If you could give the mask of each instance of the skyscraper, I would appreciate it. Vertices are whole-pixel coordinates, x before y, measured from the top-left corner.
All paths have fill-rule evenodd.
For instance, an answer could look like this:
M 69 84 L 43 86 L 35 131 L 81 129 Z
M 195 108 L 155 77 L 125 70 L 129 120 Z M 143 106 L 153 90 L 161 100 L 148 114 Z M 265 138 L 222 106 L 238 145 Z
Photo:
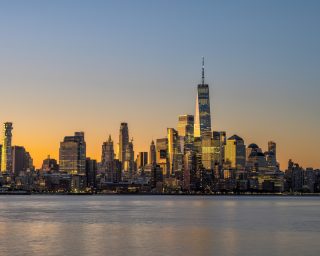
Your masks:
M 137 156 L 136 163 L 137 170 L 142 169 L 143 169 L 146 164 L 147 166 L 148 160 L 148 152 L 139 152 Z
M 129 143 L 129 137 L 128 124 L 123 122 L 122 124 L 121 122 L 119 137 L 119 152 L 118 157 L 120 162 L 121 161 L 122 163 L 122 168 L 124 165 L 125 160 L 126 162 L 126 150 Z
M 205 84 L 204 67 L 204 57 L 202 60 L 202 83 L 198 85 L 197 89 L 196 108 L 195 114 L 194 129 L 194 136 L 197 137 L 201 137 L 202 133 L 208 131 L 206 132 L 211 132 L 211 120 L 210 103 L 209 88 L 208 84 Z
M 127 145 L 125 151 L 125 156 L 124 158 L 125 160 L 123 164 L 123 169 L 125 172 L 125 174 L 126 176 L 131 178 L 134 173 L 134 155 L 133 142 L 133 138 Z
M 168 147 L 168 151 L 169 169 L 169 175 L 173 175 L 174 173 L 174 171 L 178 170 L 178 160 L 179 146 L 178 133 L 175 129 L 171 128 L 169 128 L 167 129 Z
M 102 165 L 107 166 L 109 162 L 110 163 L 114 161 L 114 149 L 113 142 L 111 138 L 111 136 L 110 134 L 107 141 L 103 143 L 102 148 L 102 152 L 101 161 Z
M 32 159 L 30 155 L 25 149 L 24 147 L 20 146 L 13 146 L 12 149 L 12 171 L 17 177 L 21 171 L 25 171 L 28 169 L 32 169 Z
M 209 131 L 205 131 L 207 132 L 203 132 L 201 139 L 201 159 L 203 167 L 208 170 L 213 169 L 214 163 L 214 151 L 212 133 Z
M 184 144 L 182 150 L 184 151 L 188 151 L 192 150 L 194 141 L 194 116 L 192 115 L 180 115 L 178 121 L 178 134 L 181 139 L 182 136 Z
M 214 156 L 214 162 L 217 164 L 222 165 L 224 161 L 224 155 L 226 140 L 226 132 L 224 131 L 215 131 L 211 134 L 213 134 L 213 138 Z
M 167 175 L 168 167 L 169 166 L 168 161 L 168 139 L 166 138 L 156 139 L 156 161 L 158 165 L 162 168 L 163 175 Z
M 5 122 L 3 126 L 3 143 L 2 148 L 1 167 L 1 171 L 4 172 L 8 171 L 11 172 L 12 170 L 12 145 L 11 147 L 12 141 L 12 131 L 13 127 L 11 122 Z
M 60 143 L 59 156 L 60 171 L 70 174 L 86 175 L 86 143 L 84 139 L 84 132 L 75 132 L 75 136 L 66 136 L 63 142 Z
M 151 145 L 150 143 L 149 159 L 148 163 L 152 165 L 156 164 L 156 149 L 154 141 L 152 139 Z
M 245 168 L 246 158 L 246 150 L 243 139 L 236 135 L 234 135 L 228 139 L 226 144 L 225 151 L 225 160 L 228 165 L 232 168 L 243 169 Z

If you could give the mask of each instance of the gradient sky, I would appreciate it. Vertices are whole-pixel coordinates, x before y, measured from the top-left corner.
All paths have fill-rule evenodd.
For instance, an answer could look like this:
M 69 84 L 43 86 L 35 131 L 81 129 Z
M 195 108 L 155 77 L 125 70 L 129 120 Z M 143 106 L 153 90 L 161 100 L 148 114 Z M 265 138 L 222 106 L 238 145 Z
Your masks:
M 244 138 L 247 145 L 254 142 L 266 151 L 268 139 L 276 141 L 282 171 L 287 167 L 287 160 L 291 158 L 305 167 L 320 168 L 320 100 L 320 1 L 176 1 L 171 0 L 151 1 L 78 1 L 66 0 L 44 1 L 30 1 L 1 0 L 0 8 L 0 122 L 10 121 L 14 122 L 13 145 L 24 145 L 34 158 L 37 168 L 47 155 L 58 158 L 59 142 L 67 135 L 71 135 L 76 131 L 84 131 L 87 143 L 87 155 L 100 160 L 101 146 L 110 133 L 117 144 L 120 122 L 125 121 L 129 123 L 129 135 L 134 138 L 135 151 L 147 151 L 151 140 L 166 136 L 166 127 L 176 127 L 178 114 L 194 114 L 197 83 L 201 80 L 201 55 L 206 57 L 206 80 L 210 85 L 213 130 L 225 130 L 230 137 L 235 133 Z

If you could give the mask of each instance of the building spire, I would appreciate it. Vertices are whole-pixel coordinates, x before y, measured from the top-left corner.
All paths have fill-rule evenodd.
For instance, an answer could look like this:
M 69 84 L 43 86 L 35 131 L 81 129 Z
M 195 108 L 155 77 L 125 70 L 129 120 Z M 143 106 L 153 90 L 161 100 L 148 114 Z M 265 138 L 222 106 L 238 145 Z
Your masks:
M 204 85 L 205 76 L 204 71 L 204 57 L 202 57 L 202 85 Z

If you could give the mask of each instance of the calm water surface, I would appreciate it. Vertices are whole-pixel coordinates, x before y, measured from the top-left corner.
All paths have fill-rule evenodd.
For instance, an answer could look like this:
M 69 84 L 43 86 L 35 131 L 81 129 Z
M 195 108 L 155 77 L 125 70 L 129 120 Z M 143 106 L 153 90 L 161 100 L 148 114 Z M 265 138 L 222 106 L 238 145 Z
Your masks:
M 31 255 L 184 255 L 320 255 L 320 197 L 247 197 L 141 196 L 38 196 L 0 196 L 0 256 Z

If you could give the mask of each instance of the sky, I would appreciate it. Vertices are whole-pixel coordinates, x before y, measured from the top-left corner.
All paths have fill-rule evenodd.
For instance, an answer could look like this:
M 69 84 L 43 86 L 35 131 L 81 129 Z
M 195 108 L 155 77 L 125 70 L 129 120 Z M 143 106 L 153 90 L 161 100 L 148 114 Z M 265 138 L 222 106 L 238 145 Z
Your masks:
M 255 142 L 265 151 L 269 140 L 277 141 L 277 152 L 282 171 L 286 169 L 289 158 L 305 167 L 320 168 L 319 146 L 320 142 L 320 71 L 320 1 L 273 1 L 247 0 L 239 1 L 197 1 L 177 0 L 115 1 L 31 0 L 27 1 L 1 0 L 0 8 L 0 123 L 13 121 L 13 145 L 23 145 L 31 154 L 37 168 L 48 155 L 58 159 L 60 143 L 64 137 L 78 131 L 84 131 L 87 144 L 87 155 L 100 161 L 102 144 L 111 133 L 114 142 L 118 144 L 120 122 L 129 122 L 129 136 L 134 138 L 135 152 L 148 151 L 151 140 L 166 137 L 166 127 L 177 127 L 178 114 L 195 114 L 196 85 L 201 81 L 201 56 L 205 57 L 206 82 L 210 84 L 210 94 L 213 131 L 225 130 L 228 136 L 236 134 L 242 137 L 247 145 Z

